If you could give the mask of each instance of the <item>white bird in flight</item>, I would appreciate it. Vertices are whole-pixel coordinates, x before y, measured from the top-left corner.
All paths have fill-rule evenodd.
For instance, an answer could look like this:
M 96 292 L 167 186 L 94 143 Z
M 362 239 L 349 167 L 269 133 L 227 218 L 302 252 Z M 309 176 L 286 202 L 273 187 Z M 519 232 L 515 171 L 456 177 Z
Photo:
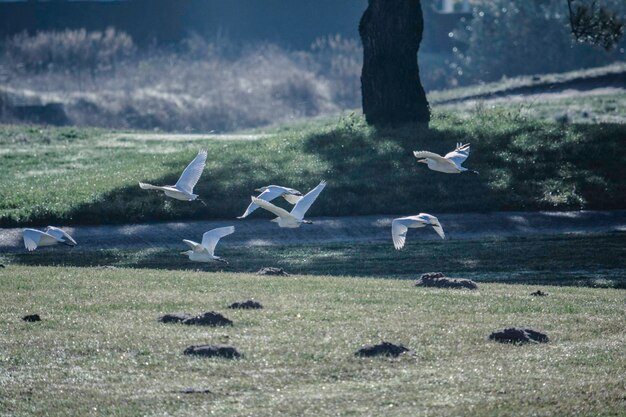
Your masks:
M 432 226 L 439 236 L 443 239 L 446 237 L 442 227 L 437 218 L 429 214 L 421 213 L 415 216 L 410 216 L 397 218 L 392 221 L 392 237 L 394 246 L 398 251 L 404 247 L 408 228 L 420 228 L 428 226 Z
M 276 198 L 281 196 L 292 205 L 297 203 L 302 198 L 302 194 L 297 190 L 285 187 L 274 185 L 270 185 L 254 190 L 261 193 L 257 198 L 267 201 L 271 201 Z M 246 217 L 256 210 L 259 206 L 254 203 L 250 203 L 250 204 L 242 216 L 237 217 L 238 219 L 242 219 Z
M 61 229 L 53 226 L 49 226 L 43 231 L 28 228 L 23 230 L 23 238 L 25 246 L 28 251 L 33 251 L 39 246 L 49 246 L 61 243 L 71 246 L 77 245 L 76 241 L 71 236 Z
M 465 144 L 457 143 L 456 149 L 453 151 L 448 153 L 443 157 L 435 153 L 427 151 L 414 151 L 414 156 L 418 158 L 418 162 L 427 164 L 429 169 L 440 172 L 456 174 L 463 172 L 469 172 L 474 174 L 478 174 L 478 171 L 469 170 L 461 166 L 463 162 L 467 159 L 470 153 L 470 144 Z
M 326 181 L 321 181 L 320 184 L 304 196 L 296 203 L 291 212 L 287 212 L 285 209 L 278 207 L 267 201 L 255 197 L 251 197 L 253 203 L 266 210 L 267 210 L 279 217 L 272 220 L 273 222 L 277 222 L 280 228 L 298 228 L 302 223 L 311 224 L 313 223 L 308 220 L 304 220 L 304 216 L 313 203 L 324 188 L 326 184 Z
M 228 264 L 228 262 L 222 258 L 214 255 L 215 248 L 219 240 L 223 237 L 232 234 L 235 230 L 235 226 L 227 226 L 229 227 L 224 227 L 213 229 L 203 234 L 202 242 L 198 243 L 190 240 L 183 240 L 191 249 L 180 253 L 184 255 L 188 255 L 190 261 L 201 262 L 219 261 Z
M 172 186 L 157 186 L 140 182 L 139 185 L 141 189 L 154 189 L 164 191 L 165 195 L 178 200 L 187 201 L 193 201 L 197 199 L 205 204 L 202 200 L 198 199 L 199 195 L 193 194 L 193 189 L 197 183 L 201 175 L 206 164 L 207 154 L 207 150 L 201 150 L 188 166 L 184 170 L 176 184 Z

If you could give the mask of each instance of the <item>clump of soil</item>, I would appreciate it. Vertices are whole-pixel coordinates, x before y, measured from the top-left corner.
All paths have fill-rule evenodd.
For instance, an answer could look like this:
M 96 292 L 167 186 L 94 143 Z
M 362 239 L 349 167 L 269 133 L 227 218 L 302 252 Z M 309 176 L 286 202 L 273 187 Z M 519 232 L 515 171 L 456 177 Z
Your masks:
M 200 389 L 190 388 L 186 388 L 177 392 L 184 394 L 207 394 L 212 392 L 208 389 Z
M 527 328 L 518 328 L 512 327 L 498 330 L 490 334 L 489 339 L 502 343 L 547 343 L 549 340 L 547 335 L 535 330 Z
M 532 296 L 547 296 L 548 294 L 544 292 L 540 291 L 542 290 L 538 290 L 529 294 Z
M 192 345 L 185 349 L 183 353 L 186 355 L 193 355 L 209 357 L 222 357 L 230 359 L 239 358 L 243 356 L 237 349 L 231 346 L 223 345 Z
M 236 302 L 228 306 L 229 309 L 261 309 L 263 308 L 262 304 L 256 301 L 252 300 L 246 300 L 248 301 L 240 302 Z
M 187 318 L 182 321 L 183 324 L 190 325 L 220 326 L 234 325 L 232 321 L 228 319 L 218 312 L 210 311 L 197 316 Z
M 355 352 L 355 356 L 363 357 L 382 356 L 388 356 L 397 357 L 402 354 L 407 353 L 413 353 L 413 351 L 401 345 L 397 345 L 384 341 L 380 344 L 376 345 L 366 345 L 361 348 Z
M 41 321 L 41 317 L 37 314 L 33 314 L 31 315 L 27 315 L 22 317 L 22 321 L 23 320 L 27 322 L 36 322 Z
M 0 264 L 0 268 L 5 268 L 5 265 L 4 264 Z
M 259 275 L 280 276 L 289 276 L 289 275 L 283 268 L 271 267 L 263 267 L 255 274 Z
M 166 323 L 178 323 L 182 322 L 187 319 L 194 317 L 190 314 L 186 313 L 168 313 L 158 318 L 159 322 Z
M 441 288 L 464 288 L 473 290 L 478 288 L 477 284 L 473 281 L 468 279 L 458 278 L 453 278 L 445 277 L 444 273 L 438 272 L 433 273 L 426 273 L 422 275 L 420 279 L 416 282 L 416 286 L 434 287 Z

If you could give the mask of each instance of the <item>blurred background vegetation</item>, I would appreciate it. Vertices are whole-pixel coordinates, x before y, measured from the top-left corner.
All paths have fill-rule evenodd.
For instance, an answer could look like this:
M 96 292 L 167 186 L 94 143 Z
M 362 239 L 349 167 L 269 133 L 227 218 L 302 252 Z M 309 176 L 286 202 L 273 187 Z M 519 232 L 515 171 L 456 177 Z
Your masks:
M 357 32 L 358 21 L 368 1 L 362 0 L 347 2 L 324 1 L 295 3 L 284 0 L 219 2 L 211 1 L 128 0 L 114 1 L 0 2 L 0 122 L 40 121 L 56 124 L 178 131 L 223 132 L 350 110 L 360 107 L 360 75 L 363 54 Z M 569 31 L 566 0 L 532 0 L 454 1 L 423 0 L 425 31 L 419 59 L 421 78 L 427 92 L 505 79 L 516 76 L 560 72 L 600 66 L 625 60 L 625 39 L 610 51 L 576 42 Z M 602 0 L 624 16 L 626 4 L 618 0 Z

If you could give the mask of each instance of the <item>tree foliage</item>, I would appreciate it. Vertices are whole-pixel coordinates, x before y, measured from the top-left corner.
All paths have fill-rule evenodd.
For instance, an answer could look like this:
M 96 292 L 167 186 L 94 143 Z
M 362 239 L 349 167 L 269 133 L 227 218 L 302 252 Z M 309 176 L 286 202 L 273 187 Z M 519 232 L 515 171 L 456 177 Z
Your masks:
M 510 76 L 567 71 L 587 67 L 600 66 L 624 58 L 624 39 L 620 41 L 620 47 L 607 51 L 588 44 L 573 41 L 568 22 L 568 6 L 565 0 L 494 0 L 487 2 L 483 2 L 474 8 L 472 19 L 465 20 L 453 35 L 462 45 L 454 50 L 455 58 L 451 65 L 461 83 L 471 83 L 479 81 L 491 81 Z M 608 3 L 612 10 L 621 10 L 618 2 Z
M 589 4 L 574 4 L 576 0 L 567 0 L 571 31 L 577 41 L 601 46 L 608 51 L 615 46 L 620 40 L 624 33 L 624 22 L 618 17 L 616 12 L 598 4 L 596 0 L 594 0 Z

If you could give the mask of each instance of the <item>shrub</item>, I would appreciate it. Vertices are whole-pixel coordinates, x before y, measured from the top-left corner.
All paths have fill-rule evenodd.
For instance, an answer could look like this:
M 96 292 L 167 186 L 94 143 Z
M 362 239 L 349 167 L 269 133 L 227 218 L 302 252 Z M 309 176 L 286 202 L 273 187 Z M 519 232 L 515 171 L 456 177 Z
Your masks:
M 289 51 L 272 44 L 261 43 L 242 46 L 221 38 L 209 41 L 194 34 L 178 45 L 135 52 L 131 38 L 111 30 L 101 34 L 79 31 L 42 33 L 32 36 L 23 34 L 11 40 L 4 58 L 8 65 L 21 70 L 15 73 L 10 89 L 15 103 L 42 104 L 51 101 L 62 103 L 72 124 L 116 128 L 161 129 L 171 131 L 225 131 L 264 125 L 296 118 L 335 113 L 344 108 L 358 107 L 360 99 L 360 49 L 357 42 L 334 37 L 319 41 L 310 51 Z M 76 83 L 82 72 L 98 73 L 98 82 Z M 21 92 L 25 89 L 32 90 L 36 85 L 35 94 Z
M 317 38 L 311 47 L 312 54 L 310 59 L 316 66 L 318 75 L 328 79 L 333 88 L 332 92 L 334 100 L 342 107 L 356 107 L 360 105 L 361 98 L 360 91 L 360 78 L 363 54 L 361 45 L 359 41 L 355 39 L 348 39 L 344 38 L 339 35 Z
M 114 71 L 119 60 L 130 57 L 135 52 L 135 47 L 131 38 L 123 32 L 119 32 L 111 27 L 103 32 L 96 31 L 88 32 L 84 29 L 55 32 L 39 32 L 32 36 L 24 33 L 15 36 L 8 41 L 5 46 L 5 51 L 9 64 L 15 70 L 27 73 L 39 73 L 51 70 L 80 75 L 87 70 L 94 79 L 97 73 L 105 71 Z

